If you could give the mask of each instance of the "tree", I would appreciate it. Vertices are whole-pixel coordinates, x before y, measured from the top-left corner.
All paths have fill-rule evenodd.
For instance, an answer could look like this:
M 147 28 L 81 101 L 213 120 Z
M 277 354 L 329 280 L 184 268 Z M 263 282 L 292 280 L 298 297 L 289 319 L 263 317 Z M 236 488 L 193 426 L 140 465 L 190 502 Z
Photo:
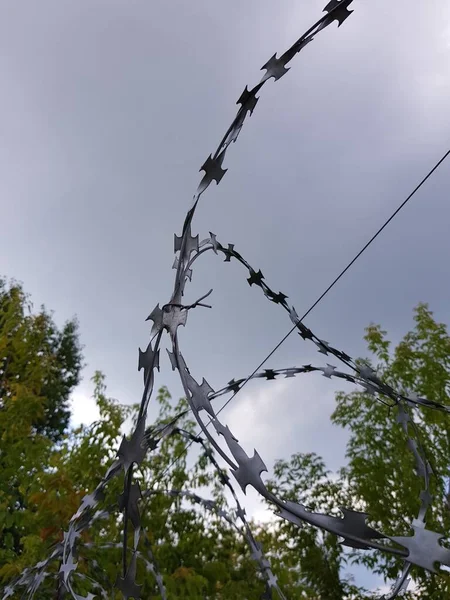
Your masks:
M 414 475 L 415 461 L 407 446 L 407 437 L 396 419 L 396 413 L 366 394 L 355 392 L 348 394 L 337 393 L 337 406 L 332 416 L 333 423 L 349 428 L 350 438 L 347 446 L 348 466 L 342 470 L 341 476 L 348 484 L 352 496 L 360 500 L 377 528 L 387 535 L 407 536 L 412 535 L 409 524 L 416 518 L 420 504 L 419 495 L 423 487 L 423 479 Z M 372 324 L 366 329 L 365 340 L 378 361 L 376 366 L 380 378 L 397 390 L 410 396 L 415 392 L 418 396 L 450 406 L 450 339 L 445 324 L 435 322 L 427 304 L 420 303 L 415 310 L 416 329 L 406 334 L 393 353 L 389 353 L 390 343 L 380 326 Z M 446 534 L 450 526 L 450 514 L 447 502 L 447 485 L 450 462 L 450 423 L 449 414 L 428 408 L 419 408 L 413 416 L 421 443 L 434 470 L 430 483 L 434 500 L 426 520 L 428 529 Z M 433 575 L 418 567 L 413 567 L 412 575 L 418 586 L 417 596 L 434 599 L 450 597 L 449 580 L 441 574 Z M 356 562 L 365 564 L 389 580 L 397 577 L 403 562 L 387 554 L 355 553 Z
M 20 554 L 29 540 L 26 535 L 33 517 L 27 506 L 27 489 L 30 479 L 46 465 L 52 444 L 61 439 L 69 421 L 70 411 L 67 405 L 71 391 L 78 384 L 82 358 L 78 338 L 76 319 L 68 321 L 60 331 L 43 306 L 39 314 L 31 314 L 31 305 L 21 286 L 15 282 L 10 286 L 0 277 L 0 361 L 2 366 L 0 376 L 0 565 L 12 556 Z
M 5 279 L 0 278 L 0 362 L 1 366 L 0 397 L 2 405 L 6 405 L 8 399 L 21 392 L 33 395 L 41 400 L 40 409 L 34 413 L 30 424 L 34 433 L 41 434 L 55 442 L 60 440 L 68 426 L 70 417 L 69 398 L 72 391 L 79 384 L 82 365 L 82 356 L 78 336 L 78 324 L 75 318 L 65 323 L 60 331 L 43 305 L 39 314 L 31 314 L 32 304 L 19 283 L 13 281 L 9 287 Z
M 274 557 L 273 566 L 277 572 L 281 566 L 280 585 L 288 598 L 298 600 L 305 597 L 299 587 L 299 581 L 303 583 L 308 598 L 318 598 L 329 600 L 356 600 L 374 597 L 367 589 L 354 585 L 350 577 L 342 579 L 341 571 L 348 561 L 348 554 L 338 542 L 338 537 L 304 523 L 300 527 L 280 518 L 274 525 L 274 532 L 266 538 L 262 538 L 263 543 Z M 274 463 L 274 477 L 267 482 L 268 489 L 279 498 L 305 504 L 310 510 L 341 517 L 338 506 L 352 506 L 348 487 L 332 477 L 321 458 L 313 453 L 298 453 L 291 456 L 290 461 L 279 460 Z
M 407 436 L 396 420 L 396 412 L 366 393 L 354 391 L 348 393 L 340 392 L 336 394 L 337 405 L 331 419 L 334 424 L 347 428 L 349 433 L 347 448 L 348 465 L 333 477 L 326 470 L 322 459 L 314 455 L 302 454 L 293 455 L 290 462 L 278 461 L 275 465 L 275 478 L 268 487 L 282 497 L 302 502 L 313 509 L 332 514 L 339 506 L 354 507 L 369 514 L 369 525 L 389 536 L 412 536 L 410 524 L 417 515 L 420 504 L 419 495 L 423 487 L 423 479 L 414 475 L 415 460 L 407 445 Z M 377 360 L 376 366 L 370 359 L 365 359 L 378 373 L 379 378 L 409 398 L 414 391 L 420 397 L 449 406 L 450 358 L 450 338 L 445 325 L 436 323 L 427 304 L 420 303 L 415 310 L 415 330 L 406 334 L 393 353 L 389 353 L 390 343 L 380 326 L 372 324 L 366 328 L 365 341 Z M 404 562 L 390 555 L 379 552 L 354 550 L 345 556 L 334 538 L 323 535 L 307 524 L 299 528 L 282 521 L 275 524 L 276 543 L 273 549 L 283 561 L 286 544 L 297 546 L 297 558 L 293 566 L 312 586 L 321 598 L 340 599 L 352 594 L 364 598 L 367 591 L 351 587 L 349 582 L 339 581 L 339 569 L 348 560 L 353 564 L 362 564 L 391 582 L 398 577 Z M 422 407 L 413 411 L 419 437 L 434 470 L 429 489 L 434 496 L 433 507 L 426 519 L 427 529 L 445 534 L 450 529 L 450 513 L 448 503 L 448 479 L 450 463 L 450 422 L 448 413 Z M 403 597 L 439 599 L 450 597 L 449 581 L 442 573 L 435 575 L 414 566 L 411 573 L 417 585 L 416 594 L 409 592 Z
M 216 482 L 204 454 L 200 453 L 192 469 L 186 470 L 186 441 L 177 434 L 164 439 L 157 452 L 149 454 L 136 472 L 136 479 L 143 489 L 156 485 L 159 490 L 141 510 L 142 525 L 148 534 L 154 557 L 160 569 L 170 599 L 190 598 L 239 599 L 245 596 L 249 600 L 260 598 L 265 585 L 256 570 L 245 542 L 241 536 L 218 518 L 211 518 L 210 513 L 195 508 L 190 502 L 181 503 L 178 498 L 165 494 L 166 489 L 193 489 L 213 484 L 212 496 L 219 506 L 225 507 L 226 503 L 222 488 Z M 66 529 L 70 518 L 77 510 L 84 495 L 93 491 L 105 474 L 120 445 L 121 428 L 126 418 L 137 416 L 138 406 L 123 406 L 105 395 L 104 377 L 98 371 L 94 377 L 94 397 L 100 410 L 100 419 L 89 426 L 83 425 L 68 432 L 58 446 L 42 449 L 41 463 L 46 466 L 36 473 L 26 493 L 27 506 L 24 512 L 30 513 L 24 553 L 10 556 L 0 572 L 5 583 L 22 572 L 24 568 L 46 558 L 54 544 L 63 539 L 62 529 Z M 121 521 L 116 510 L 98 526 L 94 526 L 82 533 L 81 543 L 94 543 L 94 548 L 80 547 L 77 572 L 95 577 L 103 573 L 101 581 L 114 582 L 121 564 L 121 549 L 101 549 L 102 544 L 121 541 Z M 161 388 L 156 397 L 159 407 L 159 416 L 153 426 L 168 422 L 188 406 L 184 398 L 173 407 L 167 388 Z M 145 571 L 142 564 L 138 564 L 137 580 L 151 597 L 159 598 L 154 577 Z M 110 481 L 101 506 L 109 507 L 123 490 L 123 475 Z M 53 597 L 57 583 L 48 578 L 37 592 L 36 600 Z M 195 423 L 185 415 L 177 424 L 186 431 L 193 431 Z M 108 587 L 109 598 L 121 598 L 121 593 Z M 90 587 L 81 581 L 77 593 L 87 593 Z M 181 456 L 180 460 L 168 469 L 175 458 Z M 54 574 L 59 565 L 55 563 L 52 568 Z M 92 570 L 93 560 L 97 567 Z

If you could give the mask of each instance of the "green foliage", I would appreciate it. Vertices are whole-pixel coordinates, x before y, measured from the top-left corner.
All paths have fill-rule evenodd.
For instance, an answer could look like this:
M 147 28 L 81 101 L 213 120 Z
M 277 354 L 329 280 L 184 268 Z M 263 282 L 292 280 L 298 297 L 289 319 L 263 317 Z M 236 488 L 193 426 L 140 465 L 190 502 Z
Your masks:
M 347 562 L 347 557 L 336 537 L 304 523 L 300 527 L 280 518 L 274 525 L 275 535 L 270 536 L 267 541 L 273 554 L 272 565 L 275 571 L 283 565 L 284 569 L 280 578 L 280 585 L 288 597 L 294 600 L 305 598 L 324 598 L 331 600 L 353 599 L 370 597 L 366 589 L 355 587 L 349 579 L 342 579 L 340 572 Z M 348 506 L 350 501 L 347 487 L 332 478 L 330 472 L 326 470 L 323 460 L 313 453 L 305 454 L 298 453 L 291 456 L 291 461 L 277 460 L 274 467 L 274 479 L 270 479 L 267 483 L 268 490 L 280 498 L 304 504 L 312 511 L 339 516 L 338 506 Z
M 33 452 L 34 475 L 29 486 L 23 489 L 26 506 L 22 511 L 24 527 L 20 554 L 11 550 L 3 556 L 0 578 L 5 583 L 25 568 L 47 557 L 54 543 L 62 540 L 62 529 L 66 530 L 69 520 L 79 507 L 82 498 L 97 486 L 116 454 L 122 435 L 121 429 L 126 419 L 137 416 L 138 406 L 124 406 L 107 397 L 103 374 L 96 372 L 93 378 L 95 400 L 100 412 L 100 419 L 88 426 L 83 425 L 67 432 L 59 444 L 52 444 L 47 440 Z M 142 525 L 147 532 L 170 598 L 241 598 L 244 591 L 249 599 L 259 598 L 264 588 L 243 539 L 217 518 L 191 504 L 161 493 L 150 497 L 145 508 L 141 506 Z M 186 449 L 186 442 L 178 435 L 163 440 L 156 452 L 149 455 L 135 472 L 135 478 L 144 490 L 155 482 L 159 490 L 197 488 L 212 482 L 213 477 L 201 454 L 192 469 L 187 469 L 185 456 L 162 477 L 166 468 Z M 121 552 L 117 549 L 97 549 L 103 542 L 121 542 L 122 522 L 121 515 L 115 512 L 82 534 L 81 542 L 94 542 L 94 547 L 80 550 L 78 572 L 114 582 L 121 566 Z M 160 411 L 155 424 L 168 422 L 188 405 L 183 398 L 174 407 L 170 402 L 171 398 L 166 388 L 161 388 L 156 397 Z M 108 507 L 115 503 L 123 488 L 123 474 L 109 482 L 102 505 Z M 152 575 L 138 562 L 138 580 L 153 597 L 158 598 L 158 590 Z M 53 597 L 57 584 L 48 577 L 35 597 L 37 600 Z M 178 425 L 193 432 L 196 424 L 185 416 Z M 81 582 L 77 586 L 78 593 L 88 592 L 88 584 Z M 215 495 L 220 504 L 226 505 L 222 492 L 216 491 Z M 120 592 L 109 588 L 111 598 L 121 598 Z M 54 563 L 49 570 L 55 574 L 60 564 Z M 12 464 L 18 457 L 14 454 L 8 453 Z M 92 569 L 93 558 L 98 562 L 94 573 Z M 129 534 L 131 547 L 132 530 Z
M 31 305 L 20 285 L 14 282 L 9 286 L 0 277 L 0 474 L 0 574 L 12 573 L 11 561 L 17 560 L 24 565 L 38 554 L 45 534 L 39 531 L 36 511 L 29 504 L 30 496 L 39 489 L 39 476 L 48 467 L 53 443 L 61 439 L 68 422 L 70 414 L 67 403 L 71 391 L 78 382 L 81 365 L 81 352 L 78 344 L 76 321 L 67 322 L 60 332 L 44 308 L 37 314 L 31 314 Z
M 0 396 L 4 404 L 8 398 L 27 395 L 27 414 L 21 405 L 16 410 L 14 428 L 31 427 L 33 433 L 42 435 L 55 442 L 60 440 L 69 423 L 70 413 L 68 402 L 71 392 L 79 384 L 82 365 L 81 349 L 78 339 L 78 325 L 76 319 L 66 322 L 60 331 L 43 305 L 37 314 L 31 314 L 32 304 L 19 283 L 13 281 L 9 287 L 5 280 L 0 277 L 0 360 L 2 374 L 0 382 Z
M 408 525 L 417 515 L 420 504 L 419 495 L 423 487 L 423 479 L 414 475 L 414 459 L 407 447 L 407 438 L 400 425 L 396 423 L 396 409 L 391 410 L 368 395 L 358 392 L 337 394 L 337 406 L 332 416 L 333 423 L 349 428 L 350 438 L 347 447 L 348 466 L 341 473 L 341 478 L 348 483 L 352 497 L 359 500 L 371 517 L 373 525 L 388 535 L 413 535 Z M 390 344 L 380 326 L 370 325 L 365 331 L 369 349 L 379 359 L 376 365 L 380 378 L 399 391 L 408 395 L 415 391 L 420 396 L 449 406 L 450 358 L 450 339 L 444 324 L 436 323 L 427 304 L 419 304 L 415 311 L 415 330 L 406 334 L 393 353 L 389 354 Z M 427 528 L 439 532 L 448 532 L 450 525 L 450 515 L 447 503 L 447 483 L 450 466 L 450 422 L 448 414 L 427 408 L 412 411 L 420 441 L 433 467 L 435 476 L 431 478 L 431 492 L 435 497 L 427 518 Z M 421 568 L 413 567 L 412 575 L 419 585 L 419 597 L 436 598 L 450 597 L 450 587 L 446 576 L 428 574 Z M 388 554 L 359 552 L 354 555 L 355 562 L 365 564 L 387 578 L 396 578 L 402 562 Z
M 294 454 L 289 462 L 276 461 L 273 480 L 269 481 L 268 488 L 282 498 L 301 502 L 314 511 L 338 514 L 339 505 L 369 512 L 369 524 L 388 535 L 413 535 L 409 525 L 417 515 L 420 504 L 419 494 L 423 487 L 423 480 L 414 474 L 415 461 L 407 446 L 407 438 L 400 425 L 396 423 L 396 410 L 387 407 L 370 395 L 356 391 L 349 393 L 340 392 L 336 394 L 337 405 L 331 419 L 334 424 L 347 428 L 349 435 L 347 450 L 348 465 L 333 476 L 327 471 L 321 458 L 311 454 Z M 344 553 L 334 536 L 327 536 L 306 524 L 299 527 L 282 520 L 274 525 L 275 537 L 268 536 L 268 543 L 276 542 L 270 549 L 277 554 L 273 566 L 283 563 L 304 582 L 310 596 L 331 599 L 371 597 L 370 592 L 338 578 L 345 564 L 362 564 L 389 581 L 396 579 L 403 565 L 400 559 L 378 552 L 355 550 Z M 426 304 L 419 304 L 415 311 L 416 330 L 407 333 L 391 355 L 385 331 L 373 324 L 366 329 L 365 341 L 377 360 L 375 367 L 369 359 L 364 360 L 377 370 L 380 378 L 405 395 L 415 392 L 420 396 L 449 406 L 450 358 L 450 340 L 445 325 L 436 323 Z M 431 481 L 431 493 L 435 495 L 432 508 L 427 515 L 427 528 L 445 534 L 450 528 L 448 488 L 450 461 L 450 423 L 448 414 L 425 408 L 413 411 L 419 438 L 433 467 L 435 475 Z M 435 576 L 417 567 L 413 567 L 412 575 L 418 587 L 416 594 L 409 592 L 403 597 L 439 599 L 450 597 L 450 586 L 445 571 Z M 301 598 L 289 588 L 291 580 L 282 575 L 280 584 L 290 598 Z

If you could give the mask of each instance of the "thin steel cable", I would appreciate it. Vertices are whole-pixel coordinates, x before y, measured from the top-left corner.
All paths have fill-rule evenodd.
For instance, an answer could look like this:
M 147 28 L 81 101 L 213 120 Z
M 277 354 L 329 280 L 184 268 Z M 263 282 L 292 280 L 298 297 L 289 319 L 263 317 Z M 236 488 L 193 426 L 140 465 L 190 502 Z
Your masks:
M 400 211 L 437 169 L 447 157 L 450 153 L 450 148 L 421 181 L 406 199 L 402 203 L 385 223 L 378 230 L 353 259 L 328 287 L 307 311 L 299 321 L 303 321 L 339 280 L 356 261 Z M 297 327 L 295 324 L 291 329 L 280 341 L 266 357 L 254 370 L 247 378 L 242 385 L 220 409 L 216 414 L 220 414 L 225 407 L 232 401 L 237 394 L 253 376 L 257 372 L 285 341 Z M 158 483 L 172 466 L 185 454 L 193 442 L 191 441 L 186 447 L 165 470 L 159 478 L 154 483 Z M 211 420 L 206 425 L 207 428 L 212 421 Z

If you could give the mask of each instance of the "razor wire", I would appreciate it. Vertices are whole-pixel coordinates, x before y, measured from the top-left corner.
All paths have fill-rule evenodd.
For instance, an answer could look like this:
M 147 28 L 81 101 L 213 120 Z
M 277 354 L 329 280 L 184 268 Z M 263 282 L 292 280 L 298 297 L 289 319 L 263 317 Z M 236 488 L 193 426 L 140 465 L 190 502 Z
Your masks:
M 202 445 L 223 486 L 228 486 L 237 504 L 237 515 L 245 526 L 241 532 L 250 544 L 252 556 L 267 582 L 264 598 L 271 598 L 274 589 L 282 600 L 283 595 L 260 545 L 253 537 L 228 475 L 223 473 L 213 455 L 215 450 L 229 466 L 232 474 L 244 493 L 249 485 L 274 506 L 278 516 L 296 525 L 309 524 L 338 536 L 344 546 L 360 549 L 373 549 L 403 558 L 404 567 L 386 600 L 395 599 L 408 585 L 411 566 L 416 565 L 435 573 L 435 562 L 450 566 L 450 552 L 438 543 L 445 535 L 425 529 L 426 513 L 433 500 L 429 490 L 430 476 L 435 472 L 419 439 L 417 427 L 408 409 L 420 406 L 449 412 L 449 407 L 412 394 L 400 393 L 382 381 L 370 366 L 357 363 L 348 355 L 318 337 L 302 323 L 293 307 L 286 302 L 288 296 L 280 292 L 276 293 L 266 284 L 260 270 L 256 271 L 230 244 L 226 247 L 219 243 L 214 233 L 200 243 L 198 235 L 192 236 L 191 225 L 200 197 L 213 181 L 219 184 L 227 170 L 222 168 L 226 152 L 231 143 L 236 141 L 247 117 L 252 114 L 259 99 L 256 95 L 269 79 L 278 80 L 290 70 L 286 65 L 321 31 L 337 20 L 340 27 L 353 11 L 348 8 L 353 0 L 331 0 L 324 9 L 325 14 L 280 57 L 274 54 L 261 69 L 266 71 L 260 82 L 250 90 L 246 87 L 237 102 L 241 106 L 214 154 L 209 156 L 201 168 L 204 173 L 183 224 L 182 233 L 174 239 L 175 260 L 173 267 L 176 271 L 174 288 L 170 301 L 161 308 L 157 305 L 146 320 L 152 320 L 151 339 L 145 351 L 139 350 L 138 370 L 144 370 L 144 391 L 135 428 L 129 440 L 124 436 L 117 453 L 117 457 L 96 489 L 84 497 L 78 510 L 71 519 L 63 541 L 57 544 L 49 558 L 23 571 L 21 575 L 4 589 L 3 600 L 10 598 L 19 586 L 24 586 L 31 599 L 49 574 L 45 569 L 54 560 L 59 559 L 60 594 L 68 593 L 76 600 L 91 600 L 96 597 L 90 591 L 86 597 L 76 593 L 73 586 L 76 577 L 88 579 L 104 598 L 109 597 L 101 584 L 77 571 L 78 562 L 74 562 L 82 546 L 88 549 L 94 546 L 78 542 L 82 531 L 117 508 L 123 513 L 123 543 L 99 545 L 99 548 L 122 548 L 122 577 L 118 576 L 114 587 L 121 590 L 124 598 L 141 598 L 141 587 L 136 582 L 137 558 L 143 560 L 147 570 L 153 574 L 163 600 L 167 598 L 162 578 L 153 556 L 149 539 L 140 519 L 139 500 L 165 491 L 157 490 L 141 490 L 139 482 L 133 483 L 133 466 L 140 465 L 149 451 L 154 451 L 163 437 L 178 434 Z M 418 516 L 411 524 L 414 534 L 408 537 L 388 536 L 368 526 L 368 514 L 341 507 L 342 518 L 314 512 L 303 504 L 279 499 L 267 489 L 260 475 L 268 470 L 257 450 L 250 458 L 226 424 L 221 423 L 211 401 L 232 391 L 235 396 L 250 379 L 274 380 L 279 376 L 291 377 L 310 372 L 321 372 L 326 378 L 337 377 L 363 386 L 366 394 L 383 396 L 391 400 L 390 406 L 397 409 L 397 421 L 403 429 L 407 445 L 415 460 L 415 474 L 423 480 Z M 179 348 L 178 327 L 186 325 L 189 310 L 198 307 L 211 307 L 200 302 L 211 294 L 212 290 L 190 305 L 182 304 L 186 283 L 192 279 L 192 265 L 201 255 L 210 250 L 225 255 L 225 263 L 235 259 L 249 270 L 248 284 L 260 287 L 267 299 L 287 310 L 302 339 L 313 341 L 320 353 L 333 356 L 353 370 L 354 374 L 344 373 L 328 363 L 326 367 L 302 366 L 254 373 L 245 379 L 231 380 L 227 385 L 215 392 L 203 378 L 201 385 L 192 375 Z M 147 408 L 153 391 L 155 369 L 160 370 L 159 357 L 161 340 L 164 332 L 170 336 L 172 352 L 167 349 L 172 369 L 178 371 L 189 406 L 208 442 L 176 427 L 177 420 L 189 411 L 184 411 L 169 423 L 146 429 Z M 107 483 L 124 470 L 124 490 L 117 503 L 107 510 L 93 512 L 102 500 Z M 187 497 L 210 510 L 217 509 L 217 514 L 236 527 L 228 514 L 211 501 L 182 490 L 168 490 L 169 495 Z M 207 429 L 211 423 L 217 435 L 223 437 L 228 451 L 224 451 Z M 131 561 L 127 561 L 129 521 L 134 531 Z M 137 548 L 142 539 L 149 558 Z M 209 422 L 205 423 L 200 415 L 202 410 L 208 414 Z M 394 548 L 386 542 L 398 543 L 403 549 Z

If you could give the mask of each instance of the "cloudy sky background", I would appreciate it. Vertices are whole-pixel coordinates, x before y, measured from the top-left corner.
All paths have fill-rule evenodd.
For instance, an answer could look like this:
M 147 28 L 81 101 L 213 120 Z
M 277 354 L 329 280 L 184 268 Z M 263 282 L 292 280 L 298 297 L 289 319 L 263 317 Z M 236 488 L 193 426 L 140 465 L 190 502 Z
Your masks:
M 74 397 L 74 423 L 96 418 L 90 379 L 97 368 L 105 372 L 109 395 L 127 404 L 141 400 L 143 374 L 137 372 L 137 346 L 147 347 L 151 322 L 143 322 L 156 304 L 168 302 L 173 285 L 173 233 L 179 233 L 200 178 L 199 168 L 216 147 L 236 113 L 236 102 L 245 86 L 253 87 L 262 77 L 261 67 L 275 52 L 282 53 L 320 17 L 325 1 L 253 0 L 242 2 L 115 0 L 17 2 L 5 0 L 0 28 L 1 113 L 0 178 L 2 234 L 0 238 L 1 274 L 21 280 L 35 303 L 53 309 L 58 324 L 77 314 L 88 367 Z M 445 0 L 355 2 L 353 15 L 338 29 L 336 23 L 323 32 L 291 62 L 291 71 L 279 81 L 264 85 L 257 108 L 228 152 L 223 166 L 229 169 L 219 186 L 212 184 L 202 198 L 192 229 L 202 240 L 212 231 L 223 245 L 230 243 L 257 269 L 261 269 L 269 286 L 287 294 L 301 316 L 449 148 L 450 7 Z M 304 322 L 318 335 L 352 356 L 368 356 L 362 334 L 370 322 L 381 323 L 395 345 L 413 326 L 413 308 L 421 301 L 428 302 L 438 322 L 450 322 L 450 286 L 448 282 L 450 162 L 445 162 Z M 184 298 L 192 302 L 212 288 L 212 310 L 199 308 L 189 314 L 187 326 L 178 330 L 182 352 L 196 380 L 204 376 L 214 389 L 251 373 L 292 326 L 286 313 L 246 283 L 246 270 L 209 252 L 197 264 Z M 346 432 L 329 424 L 336 390 L 352 390 L 350 384 L 313 374 L 274 382 L 248 384 L 222 415 L 249 454 L 256 447 L 268 466 L 296 452 L 318 452 L 333 471 L 345 463 Z M 321 367 L 328 359 L 293 334 L 264 366 L 278 368 L 311 363 Z M 175 400 L 184 393 L 163 349 L 156 386 L 167 385 Z M 357 570 L 355 582 L 375 586 L 380 580 Z M 263 514 L 251 491 L 246 502 L 249 514 Z

